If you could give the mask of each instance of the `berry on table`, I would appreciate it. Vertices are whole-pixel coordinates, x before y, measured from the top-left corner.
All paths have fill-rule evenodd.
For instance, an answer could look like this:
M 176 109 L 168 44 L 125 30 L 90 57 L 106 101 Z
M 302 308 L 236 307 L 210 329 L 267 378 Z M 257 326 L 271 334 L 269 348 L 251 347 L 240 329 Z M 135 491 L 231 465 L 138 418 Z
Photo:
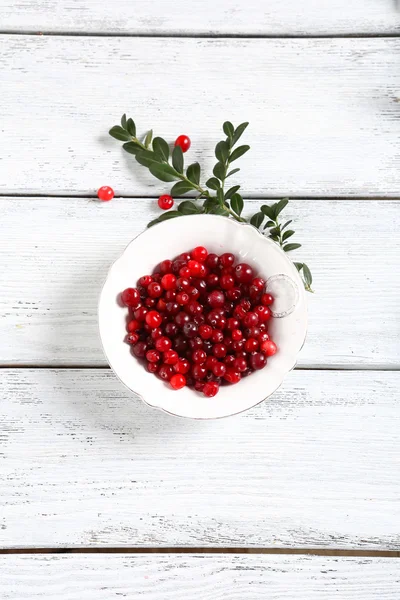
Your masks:
M 183 153 L 187 152 L 191 146 L 191 142 L 190 138 L 186 135 L 180 135 L 176 140 L 174 145 L 176 146 L 180 146 L 181 148 Z
M 174 203 L 174 202 L 173 198 L 169 195 L 165 194 L 161 196 L 160 196 L 158 200 L 158 204 L 159 208 L 163 210 L 167 210 L 171 209 Z
M 114 196 L 114 190 L 109 186 L 103 186 L 98 189 L 97 194 L 98 198 L 103 201 L 110 201 Z

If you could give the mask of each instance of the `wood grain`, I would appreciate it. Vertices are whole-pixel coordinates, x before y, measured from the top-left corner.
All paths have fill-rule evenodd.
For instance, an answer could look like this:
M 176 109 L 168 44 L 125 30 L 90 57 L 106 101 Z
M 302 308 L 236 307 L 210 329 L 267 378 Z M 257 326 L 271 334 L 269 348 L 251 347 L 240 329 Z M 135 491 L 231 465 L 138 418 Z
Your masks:
M 139 555 L 100 555 L 0 557 L 2 576 L 0 587 L 1 597 L 5 600 L 33 600 L 41 598 L 48 600 L 111 600 L 115 598 L 145 598 L 151 600 L 173 600 L 178 595 L 186 600 L 254 600 L 259 599 L 278 600 L 347 600 L 351 597 L 363 598 L 363 600 L 397 600 L 400 577 L 398 560 L 381 558 L 365 559 L 327 557 L 230 555 L 226 556 L 198 555 Z
M 133 199 L 117 198 L 106 204 L 82 198 L 3 198 L 1 202 L 0 251 L 5 268 L 0 270 L 1 312 L 0 364 L 106 365 L 99 339 L 97 324 L 97 302 L 101 287 L 109 267 L 131 239 L 144 230 L 148 221 L 160 212 L 154 199 Z M 286 210 L 289 218 L 293 218 L 298 241 L 304 244 L 293 256 L 304 260 L 311 266 L 314 276 L 316 293 L 309 296 L 309 335 L 299 358 L 299 365 L 309 367 L 398 367 L 400 363 L 400 332 L 399 281 L 396 275 L 400 250 L 399 225 L 400 203 L 393 201 L 315 201 L 292 201 Z M 247 215 L 255 212 L 263 201 L 246 201 Z
M 171 142 L 182 132 L 190 134 L 193 144 L 188 160 L 200 160 L 206 171 L 211 172 L 215 159 L 212 149 L 221 136 L 221 124 L 228 118 L 236 124 L 247 119 L 251 124 L 245 139 L 253 148 L 241 161 L 241 180 L 245 196 L 400 196 L 400 155 L 400 39 L 187 39 L 19 36 L 0 36 L 0 68 L 2 76 L 0 144 L 2 148 L 0 167 L 0 193 L 93 194 L 100 185 L 111 184 L 120 195 L 158 195 L 162 186 L 144 171 L 138 171 L 133 161 L 107 133 L 125 110 L 136 119 L 140 135 L 152 126 Z
M 174 418 L 144 406 L 134 395 L 130 395 L 109 370 L 17 370 L 2 370 L 0 382 L 1 411 L 0 418 L 2 473 L 0 484 L 0 543 L 1 547 L 136 546 L 302 547 L 386 549 L 400 550 L 399 459 L 398 451 L 400 419 L 398 407 L 400 372 L 294 371 L 270 400 L 237 417 L 207 423 Z
M 153 0 L 145 3 L 138 0 L 113 0 L 111 12 L 108 4 L 91 0 L 71 0 L 67 3 L 45 0 L 2 0 L 2 31 L 26 31 L 83 32 L 127 34 L 208 35 L 239 34 L 244 35 L 312 35 L 327 34 L 394 33 L 400 31 L 398 5 L 394 0 L 332 0 L 328 3 L 317 3 L 313 0 L 304 0 L 300 3 L 293 0 L 269 0 L 265 3 L 258 0 L 239 0 L 212 2 L 208 0 L 191 0 L 189 10 L 186 0 L 177 0 L 167 5 L 161 0 Z

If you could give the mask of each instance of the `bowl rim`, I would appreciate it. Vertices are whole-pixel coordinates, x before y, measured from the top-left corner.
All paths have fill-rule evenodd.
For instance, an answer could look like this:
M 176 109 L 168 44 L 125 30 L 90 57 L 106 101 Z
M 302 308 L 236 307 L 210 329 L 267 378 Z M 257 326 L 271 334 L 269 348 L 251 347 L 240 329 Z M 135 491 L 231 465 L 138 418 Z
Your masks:
M 287 375 L 296 368 L 297 361 L 286 371 L 281 380 L 274 389 L 269 392 L 268 395 L 258 401 L 254 404 L 238 411 L 227 414 L 217 416 L 203 417 L 184 415 L 175 413 L 159 405 L 153 404 L 147 401 L 143 395 L 130 387 L 122 379 L 113 367 L 106 350 L 101 333 L 100 318 L 100 306 L 103 293 L 111 272 L 115 266 L 124 255 L 128 249 L 136 240 L 147 232 L 149 228 L 147 227 L 130 240 L 109 267 L 100 289 L 97 305 L 97 329 L 102 349 L 110 368 L 113 373 L 126 389 L 138 396 L 143 403 L 152 409 L 158 410 L 168 415 L 179 418 L 200 421 L 217 420 L 232 417 L 243 413 L 261 404 L 279 389 Z M 293 263 L 293 262 L 279 245 L 268 238 L 257 228 L 248 222 L 241 222 L 229 217 L 229 221 L 235 225 L 246 226 L 249 228 L 272 247 L 282 253 L 286 259 Z M 304 346 L 307 337 L 308 329 L 308 312 L 306 305 L 305 309 L 304 336 L 296 355 L 297 356 Z M 225 221 L 227 217 L 221 215 L 209 214 L 196 214 L 192 215 L 181 215 L 185 217 L 199 217 L 206 218 L 210 217 Z M 172 218 L 152 225 L 152 228 L 168 224 Z M 304 288 L 303 283 L 296 269 L 297 274 L 302 290 L 299 294 L 304 294 Z

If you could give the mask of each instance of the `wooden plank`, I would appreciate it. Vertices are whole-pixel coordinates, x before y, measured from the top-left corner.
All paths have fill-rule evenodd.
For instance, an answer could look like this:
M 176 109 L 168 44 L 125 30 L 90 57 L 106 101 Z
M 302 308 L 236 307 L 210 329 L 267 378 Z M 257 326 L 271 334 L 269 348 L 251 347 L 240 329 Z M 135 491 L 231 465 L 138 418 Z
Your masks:
M 302 39 L 294 40 L 254 39 L 181 39 L 21 36 L 0 36 L 0 67 L 2 74 L 1 112 L 2 116 L 0 176 L 0 193 L 93 194 L 100 185 L 111 184 L 120 195 L 158 195 L 162 186 L 144 171 L 138 171 L 132 160 L 107 133 L 125 110 L 136 118 L 140 135 L 152 126 L 171 142 L 182 132 L 188 133 L 194 142 L 188 160 L 199 160 L 209 174 L 215 161 L 213 148 L 221 136 L 221 125 L 227 118 L 236 123 L 246 120 L 252 123 L 245 138 L 253 148 L 241 161 L 241 180 L 245 195 L 251 196 L 399 196 L 400 170 L 397 165 L 400 148 L 399 92 L 400 88 L 400 39 Z
M 109 370 L 18 370 L 2 370 L 0 382 L 2 454 L 2 477 L 0 483 L 0 545 L 4 547 L 133 546 L 305 547 L 387 549 L 400 550 L 399 459 L 398 451 L 400 424 L 398 397 L 400 372 L 294 371 L 270 400 L 239 416 L 210 423 L 178 419 L 148 408 L 126 391 Z
M 95 555 L 51 556 L 14 556 L 0 557 L 2 576 L 0 588 L 2 598 L 9 600 L 33 600 L 43 598 L 50 600 L 109 600 L 116 598 L 138 598 L 144 596 L 150 600 L 168 600 L 176 597 L 177 593 L 186 600 L 214 600 L 218 598 L 252 600 L 258 599 L 303 600 L 348 600 L 351 596 L 368 600 L 397 600 L 400 580 L 399 560 L 385 558 L 354 558 L 305 556 L 235 555 L 218 556 L 212 555 L 104 555 Z
M 46 0 L 2 0 L 2 31 L 20 32 L 25 31 L 36 31 L 138 34 L 218 35 L 229 34 L 252 35 L 314 35 L 329 34 L 394 33 L 400 31 L 397 4 L 392 0 L 332 0 L 327 4 L 316 4 L 314 0 L 305 0 L 300 4 L 294 0 L 270 0 L 266 2 L 251 0 L 244 2 L 239 0 L 212 2 L 208 0 L 191 0 L 189 11 L 185 0 L 177 0 L 166 7 L 165 2 L 158 0 L 146 3 L 135 0 L 114 0 L 111 12 L 107 4 L 90 0 L 71 0 L 67 3 L 50 3 Z
M 145 228 L 147 222 L 160 212 L 154 199 L 128 199 L 118 198 L 107 204 L 81 198 L 2 198 L 2 229 L 0 251 L 5 269 L 0 271 L 2 330 L 0 342 L 0 364 L 106 365 L 97 331 L 97 303 L 100 290 L 109 267 L 124 249 L 128 242 Z M 289 218 L 293 218 L 298 241 L 304 246 L 293 255 L 307 262 L 313 269 L 316 293 L 309 296 L 309 335 L 299 358 L 299 365 L 309 367 L 398 367 L 400 355 L 400 331 L 399 280 L 393 275 L 397 272 L 400 253 L 399 224 L 399 201 L 315 201 L 293 201 L 287 208 Z M 263 201 L 246 201 L 247 214 L 253 214 Z

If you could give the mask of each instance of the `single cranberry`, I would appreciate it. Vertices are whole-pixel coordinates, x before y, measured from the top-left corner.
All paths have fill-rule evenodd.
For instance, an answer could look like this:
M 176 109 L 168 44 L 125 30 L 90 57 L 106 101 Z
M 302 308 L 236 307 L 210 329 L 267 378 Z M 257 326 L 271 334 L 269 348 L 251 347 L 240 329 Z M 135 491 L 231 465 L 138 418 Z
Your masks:
M 275 343 L 271 340 L 267 340 L 262 342 L 260 348 L 262 352 L 268 356 L 273 356 L 277 351 L 277 347 Z
M 165 364 L 172 365 L 176 364 L 178 361 L 179 357 L 177 352 L 171 349 L 167 350 L 163 353 L 163 361 Z
M 152 363 L 158 362 L 160 359 L 160 354 L 158 351 L 154 350 L 150 350 L 146 352 L 146 360 Z
M 234 341 L 232 344 L 232 350 L 236 352 L 243 350 L 245 343 L 245 341 L 244 340 L 240 340 L 238 341 Z
M 243 322 L 245 326 L 249 328 L 253 327 L 257 325 L 259 320 L 258 314 L 254 312 L 248 312 L 243 319 Z
M 153 362 L 148 362 L 146 366 L 147 370 L 151 373 L 155 373 L 158 371 L 158 367 L 157 363 Z
M 252 284 L 254 286 L 259 290 L 261 291 L 264 287 L 265 285 L 265 281 L 261 277 L 257 277 L 253 279 Z
M 228 368 L 224 376 L 224 378 L 227 382 L 231 384 L 235 384 L 239 382 L 241 378 L 241 376 L 239 372 L 231 368 Z
M 207 316 L 207 321 L 213 328 L 220 329 L 224 329 L 226 325 L 226 318 L 218 312 L 216 312 L 220 309 L 214 309 L 209 312 Z
M 191 257 L 196 261 L 201 262 L 205 262 L 207 258 L 208 254 L 208 252 L 206 248 L 202 246 L 197 246 L 199 247 L 194 248 L 191 254 Z
M 213 374 L 218 377 L 222 377 L 224 376 L 226 371 L 226 367 L 224 363 L 218 362 L 217 362 L 213 365 L 212 370 Z
M 195 315 L 194 314 L 193 321 L 199 326 L 205 323 L 205 317 L 203 313 L 199 313 Z
M 195 300 L 191 300 L 188 305 L 185 306 L 185 311 L 192 316 L 199 314 L 203 311 L 203 306 Z
M 166 305 L 165 312 L 169 315 L 175 315 L 179 313 L 180 307 L 178 303 L 174 302 L 168 302 Z
M 189 344 L 192 350 L 202 349 L 204 343 L 201 337 L 199 335 L 189 339 Z
M 172 343 L 170 339 L 164 336 L 163 336 L 156 339 L 155 344 L 156 349 L 161 352 L 164 352 L 170 349 L 172 345 Z
M 243 335 L 242 331 L 239 329 L 234 329 L 232 332 L 232 340 L 235 341 L 239 341 L 242 339 Z
M 156 299 L 148 297 L 145 300 L 145 306 L 148 308 L 153 308 L 156 304 Z
M 219 283 L 219 278 L 217 274 L 213 273 L 209 273 L 207 276 L 206 281 L 207 286 L 210 288 L 216 288 Z
M 246 330 L 246 337 L 249 338 L 256 338 L 258 339 L 261 333 L 261 331 L 259 327 L 255 326 L 252 327 Z
M 191 253 L 189 252 L 184 252 L 180 254 L 178 254 L 180 255 L 176 258 L 183 261 L 187 263 L 191 258 Z
M 159 298 L 162 294 L 162 288 L 160 284 L 154 281 L 153 282 L 149 284 L 148 288 L 147 288 L 149 296 L 153 298 Z
M 217 394 L 219 390 L 219 384 L 213 381 L 211 381 L 206 383 L 205 384 L 203 388 L 203 394 L 207 397 L 213 397 Z
M 188 321 L 190 322 L 186 322 L 183 326 L 183 332 L 186 337 L 191 338 L 197 336 L 198 331 L 198 327 L 194 322 Z
M 250 338 L 246 340 L 245 345 L 245 350 L 248 352 L 253 352 L 257 350 L 259 346 L 258 340 L 254 338 Z
M 154 340 L 162 336 L 162 332 L 161 328 L 156 328 L 151 331 L 151 338 Z
M 224 359 L 224 363 L 227 368 L 229 368 L 233 367 L 234 362 L 235 358 L 233 355 L 227 355 Z
M 188 360 L 183 358 L 179 358 L 179 360 L 175 363 L 174 368 L 174 370 L 178 373 L 182 374 L 186 374 L 190 369 L 190 363 Z
M 232 266 L 228 266 L 230 267 L 225 267 L 220 270 L 220 275 L 226 275 L 233 276 L 234 274 L 234 267 Z
M 263 369 L 266 364 L 267 360 L 266 355 L 260 352 L 256 352 L 250 356 L 250 364 L 252 369 L 254 370 L 258 370 Z
M 166 303 L 164 299 L 163 298 L 159 298 L 157 302 L 156 307 L 158 310 L 159 311 L 164 313 L 166 310 Z
M 207 301 L 209 305 L 213 308 L 220 308 L 224 306 L 225 300 L 225 296 L 223 292 L 219 290 L 213 290 L 207 297 Z
M 214 345 L 213 349 L 213 353 L 216 358 L 221 358 L 225 357 L 227 353 L 227 349 L 225 345 L 221 343 L 218 343 Z
M 167 336 L 171 338 L 178 334 L 178 328 L 176 324 L 173 322 L 167 322 L 165 326 L 164 331 L 166 335 Z
M 264 293 L 261 298 L 261 303 L 265 306 L 269 306 L 273 304 L 274 300 L 273 296 L 272 295 L 268 293 Z
M 245 308 L 243 306 L 239 305 L 236 305 L 234 309 L 234 315 L 239 319 L 243 319 L 245 316 L 247 312 Z
M 177 279 L 177 286 L 179 290 L 183 290 L 187 291 L 191 286 L 190 281 L 188 278 L 186 278 L 181 277 Z
M 133 308 L 137 307 L 140 302 L 140 295 L 139 291 L 135 288 L 127 288 L 122 292 L 121 297 L 122 302 L 127 306 Z
M 162 275 L 160 273 L 156 272 L 154 272 L 152 276 L 154 282 L 159 283 L 161 282 Z
M 176 275 L 180 274 L 181 269 L 185 268 L 186 264 L 185 262 L 178 259 L 172 262 L 172 265 L 171 269 L 172 273 Z
M 205 351 L 201 349 L 195 349 L 192 354 L 192 358 L 193 362 L 197 364 L 204 364 L 207 358 L 207 355 Z
M 206 261 L 205 262 L 206 266 L 210 269 L 217 269 L 217 268 L 219 265 L 219 258 L 216 254 L 212 253 L 210 253 L 207 257 Z
M 232 318 L 232 317 L 228 319 L 227 322 L 226 328 L 230 331 L 232 331 L 239 328 L 240 326 L 240 322 L 236 318 Z
M 175 337 L 173 345 L 175 350 L 177 351 L 179 355 L 182 355 L 187 351 L 188 347 L 188 340 L 183 335 L 179 335 Z
M 175 317 L 175 322 L 178 326 L 182 328 L 185 324 L 190 322 L 190 316 L 186 313 L 182 311 L 180 313 L 179 311 Z
M 145 275 L 140 278 L 138 282 L 139 285 L 145 288 L 148 287 L 148 286 L 153 280 L 152 276 L 148 275 Z
M 139 339 L 139 334 L 133 332 L 129 334 L 125 337 L 127 343 L 132 345 L 137 343 Z
M 181 134 L 183 135 L 179 135 L 175 142 L 175 147 L 178 146 L 181 148 L 183 153 L 187 152 L 191 146 L 191 142 L 190 138 L 186 135 Z
M 246 311 L 249 311 L 251 309 L 252 305 L 249 299 L 248 298 L 244 298 L 240 301 L 239 305 L 243 307 Z
M 160 326 L 162 322 L 162 316 L 156 311 L 149 311 L 146 315 L 145 319 L 148 326 L 152 328 L 156 328 Z
M 204 388 L 205 384 L 205 382 L 201 381 L 196 381 L 194 384 L 194 389 L 197 391 L 202 392 Z
M 185 278 L 189 278 L 191 274 L 189 268 L 186 266 L 184 266 L 179 269 L 179 276 Z
M 165 290 L 174 290 L 176 287 L 176 281 L 177 281 L 176 277 L 172 273 L 168 273 L 163 276 L 161 281 L 161 285 L 164 289 Z
M 232 275 L 228 274 L 224 274 L 220 276 L 219 281 L 221 288 L 225 290 L 229 290 L 233 288 L 234 288 L 234 279 Z
M 128 332 L 134 332 L 140 329 L 142 325 L 141 324 L 138 320 L 134 319 L 130 321 L 129 321 L 127 325 L 127 328 Z
M 261 297 L 261 293 L 259 289 L 256 286 L 252 285 L 249 288 L 249 296 L 251 300 L 253 303 L 258 302 L 260 301 Z
M 235 268 L 235 277 L 238 282 L 244 284 L 249 284 L 252 280 L 254 277 L 254 272 L 252 268 L 248 264 L 244 263 L 239 263 Z
M 224 268 L 228 267 L 232 267 L 234 265 L 235 259 L 234 255 L 231 253 L 223 253 L 219 258 L 220 265 Z
M 173 198 L 169 195 L 165 194 L 165 195 L 160 196 L 158 200 L 158 205 L 160 209 L 165 210 L 171 209 L 174 203 L 174 202 Z
M 141 306 L 135 310 L 133 314 L 134 314 L 135 319 L 136 319 L 141 322 L 145 321 L 146 316 L 148 312 L 148 309 L 144 307 Z
M 258 315 L 260 322 L 264 323 L 270 319 L 271 317 L 271 311 L 267 306 L 261 305 L 259 305 L 254 308 L 254 312 Z
M 235 358 L 235 360 L 233 366 L 235 370 L 241 373 L 247 370 L 248 367 L 247 362 L 245 358 Z
M 203 365 L 198 364 L 194 364 L 192 367 L 191 371 L 192 375 L 195 380 L 201 380 L 205 378 L 207 371 L 206 367 Z
M 206 360 L 205 365 L 206 369 L 212 371 L 214 367 L 218 362 L 217 358 L 213 356 L 208 356 Z
M 171 387 L 175 390 L 178 390 L 183 388 L 186 384 L 186 378 L 181 374 L 176 374 L 171 377 L 170 382 Z
M 98 189 L 97 194 L 98 198 L 103 201 L 110 201 L 114 196 L 114 190 L 109 186 L 103 186 Z
M 234 302 L 238 301 L 241 297 L 241 290 L 238 288 L 233 288 L 226 291 L 226 296 L 228 301 Z
M 220 330 L 214 329 L 216 330 L 212 330 L 212 332 L 211 341 L 214 343 L 220 343 L 223 341 L 224 337 L 223 332 Z
M 200 336 L 204 339 L 210 339 L 212 335 L 213 331 L 211 326 L 206 324 L 202 324 L 201 326 L 200 324 L 199 331 L 198 329 Z
M 133 347 L 133 351 L 135 355 L 139 358 L 143 358 L 145 356 L 147 349 L 147 345 L 146 343 L 142 341 L 138 341 Z
M 190 299 L 190 296 L 185 292 L 181 292 L 176 295 L 176 300 L 178 303 L 178 304 L 182 306 L 188 304 Z
M 187 290 L 187 292 L 191 300 L 196 300 L 199 298 L 200 294 L 200 292 L 198 288 L 193 286 L 190 286 Z
M 164 380 L 169 381 L 171 378 L 175 373 L 174 369 L 171 365 L 167 365 L 163 364 L 159 367 L 158 372 L 158 376 L 159 374 L 160 378 Z
M 162 277 L 163 276 L 171 273 L 172 269 L 173 262 L 171 260 L 167 259 L 165 260 L 164 260 L 159 264 L 158 269 Z
M 202 269 L 201 268 L 201 263 L 195 260 L 189 260 L 188 265 L 187 265 L 190 271 L 191 276 L 195 277 L 199 277 Z

